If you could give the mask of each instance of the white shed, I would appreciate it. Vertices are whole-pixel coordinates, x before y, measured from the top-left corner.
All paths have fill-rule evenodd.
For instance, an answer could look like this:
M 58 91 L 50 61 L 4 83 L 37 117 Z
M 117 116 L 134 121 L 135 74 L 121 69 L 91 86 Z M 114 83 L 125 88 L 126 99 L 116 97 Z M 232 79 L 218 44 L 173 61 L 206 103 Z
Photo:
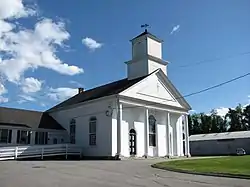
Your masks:
M 236 132 L 214 133 L 209 134 L 205 134 L 191 135 L 190 138 L 190 152 L 192 156 L 201 156 L 220 155 L 231 155 L 236 153 L 236 148 L 241 148 L 245 149 L 246 153 L 250 155 L 250 131 L 240 131 Z

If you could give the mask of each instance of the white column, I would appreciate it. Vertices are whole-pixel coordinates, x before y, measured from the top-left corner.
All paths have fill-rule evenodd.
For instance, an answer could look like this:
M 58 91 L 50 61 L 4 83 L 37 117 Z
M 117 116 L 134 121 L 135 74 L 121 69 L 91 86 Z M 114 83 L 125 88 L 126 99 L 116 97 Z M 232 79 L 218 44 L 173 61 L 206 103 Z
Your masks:
M 169 130 L 170 120 L 170 114 L 168 111 L 166 114 L 166 152 L 168 157 L 171 156 L 170 153 L 170 134 Z
M 148 116 L 148 108 L 145 108 L 145 114 L 144 129 L 144 148 L 145 152 L 144 156 L 147 157 L 148 155 L 148 145 L 149 147 L 148 133 L 149 129 L 148 131 L 149 127 Z
M 30 138 L 30 144 L 33 145 L 35 144 L 35 137 L 36 131 L 31 131 L 31 137 L 30 135 L 31 140 Z
M 185 115 L 185 121 L 184 119 L 185 125 L 184 123 L 185 138 L 185 156 L 190 157 L 190 152 L 189 141 L 189 137 L 188 122 L 188 117 L 189 116 Z
M 115 154 L 119 157 L 121 153 L 121 132 L 122 116 L 122 104 L 118 101 L 117 107 L 118 106 L 117 121 L 117 154 Z
M 11 144 L 16 144 L 17 142 L 16 143 L 17 137 L 17 129 L 12 129 L 12 135 L 11 139 L 12 137 Z

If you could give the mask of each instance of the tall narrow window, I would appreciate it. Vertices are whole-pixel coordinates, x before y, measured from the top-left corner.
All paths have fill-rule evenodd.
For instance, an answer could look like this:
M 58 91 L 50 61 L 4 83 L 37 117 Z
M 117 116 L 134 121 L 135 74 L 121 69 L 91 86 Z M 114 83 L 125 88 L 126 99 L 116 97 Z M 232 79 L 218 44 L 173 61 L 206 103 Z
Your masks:
M 75 126 L 76 122 L 75 119 L 72 119 L 70 122 L 70 142 L 71 144 L 75 144 L 75 138 L 76 124 Z
M 30 144 L 31 134 L 31 132 L 29 131 L 22 130 L 18 130 L 17 133 L 17 141 L 15 141 L 19 144 Z
M 6 129 L 0 129 L 0 143 L 11 143 L 12 135 L 12 130 Z
M 89 123 L 89 145 L 96 145 L 96 127 L 97 121 L 96 117 L 91 117 Z
M 154 116 L 152 115 L 150 115 L 149 118 L 149 146 L 151 146 L 155 147 L 156 145 L 156 120 Z
M 35 135 L 35 144 L 44 145 L 44 144 L 48 144 L 48 132 L 36 132 Z

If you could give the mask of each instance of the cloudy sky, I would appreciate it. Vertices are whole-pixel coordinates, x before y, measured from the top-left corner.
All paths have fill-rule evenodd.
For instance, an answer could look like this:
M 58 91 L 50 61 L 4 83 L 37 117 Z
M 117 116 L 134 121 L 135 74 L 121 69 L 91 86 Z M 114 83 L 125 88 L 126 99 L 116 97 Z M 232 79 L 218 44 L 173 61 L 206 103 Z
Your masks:
M 129 40 L 142 32 L 140 25 L 146 23 L 150 25 L 150 31 L 165 41 L 163 51 L 163 58 L 170 62 L 168 69 L 168 76 L 183 95 L 194 92 L 249 72 L 250 68 L 250 24 L 249 20 L 250 14 L 250 1 L 246 0 L 239 2 L 233 0 L 209 1 L 160 0 L 156 3 L 152 1 L 120 1 L 110 0 L 103 2 L 95 0 L 76 1 L 58 0 L 10 0 L 6 1 L 0 0 L 0 106 L 23 108 L 39 110 L 44 110 L 77 93 L 77 87 L 83 87 L 87 89 L 109 82 L 124 78 L 126 74 L 126 65 L 122 63 L 131 59 L 131 46 Z M 239 103 L 245 104 L 249 103 L 250 89 L 250 76 L 235 82 L 202 94 L 186 98 L 194 110 L 207 112 L 214 108 L 221 108 L 224 112 L 226 107 L 233 107 Z

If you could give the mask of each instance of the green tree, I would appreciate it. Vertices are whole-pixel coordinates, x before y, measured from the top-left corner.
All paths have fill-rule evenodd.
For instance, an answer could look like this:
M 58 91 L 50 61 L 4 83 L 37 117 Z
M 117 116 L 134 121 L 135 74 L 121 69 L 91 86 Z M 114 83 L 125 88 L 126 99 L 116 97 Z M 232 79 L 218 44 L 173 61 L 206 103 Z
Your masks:
M 248 106 L 247 105 L 243 111 L 243 120 L 245 127 L 246 130 L 250 130 L 250 103 Z
M 192 116 L 192 120 L 193 124 L 192 122 L 193 126 L 193 134 L 202 134 L 203 133 L 201 127 L 200 119 L 200 115 L 198 114 L 193 114 Z
M 210 133 L 211 131 L 212 124 L 211 122 L 212 120 L 210 119 L 212 119 L 210 115 L 207 115 L 203 113 L 201 113 L 200 116 L 200 126 L 202 133 Z
M 228 130 L 228 131 L 232 132 L 233 131 L 240 131 L 247 130 L 245 125 L 244 123 L 243 116 L 243 112 L 242 107 L 240 104 L 234 109 L 229 108 L 229 110 L 227 114 L 226 113 L 226 118 L 229 122 L 229 126 L 230 126 Z

